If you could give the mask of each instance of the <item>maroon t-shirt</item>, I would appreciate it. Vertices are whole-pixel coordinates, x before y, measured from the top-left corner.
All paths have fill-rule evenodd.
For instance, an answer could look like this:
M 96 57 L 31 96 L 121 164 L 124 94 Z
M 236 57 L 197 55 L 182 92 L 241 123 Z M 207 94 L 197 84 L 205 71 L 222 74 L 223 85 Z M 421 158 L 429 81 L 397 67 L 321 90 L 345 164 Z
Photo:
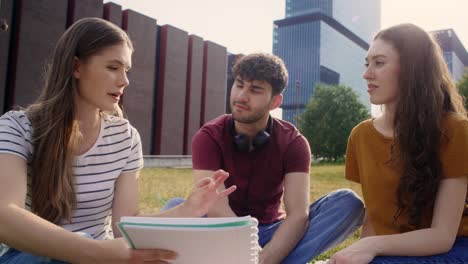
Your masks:
M 229 172 L 230 176 L 225 183 L 226 188 L 233 185 L 238 187 L 229 197 L 229 204 L 232 210 L 239 216 L 250 215 L 256 217 L 260 223 L 271 223 L 283 218 L 286 214 L 280 209 L 281 199 L 284 189 L 284 177 L 286 173 L 299 172 L 309 173 L 311 157 L 310 147 L 307 141 L 293 125 L 285 121 L 273 118 L 269 141 L 260 148 L 249 152 L 243 152 L 237 149 L 234 143 L 231 128 L 231 115 L 223 115 L 205 124 L 194 136 L 192 142 L 192 156 L 193 168 L 199 170 L 215 170 L 222 169 Z

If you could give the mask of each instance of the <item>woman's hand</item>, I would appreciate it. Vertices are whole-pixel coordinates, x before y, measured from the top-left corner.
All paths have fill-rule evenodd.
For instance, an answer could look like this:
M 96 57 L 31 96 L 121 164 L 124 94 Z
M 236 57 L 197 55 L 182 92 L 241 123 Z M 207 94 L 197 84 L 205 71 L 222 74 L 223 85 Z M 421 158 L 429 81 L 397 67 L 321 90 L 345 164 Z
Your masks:
M 169 250 L 159 249 L 145 249 L 133 250 L 129 248 L 127 244 L 123 238 L 117 238 L 117 239 L 97 241 L 99 245 L 96 255 L 92 261 L 84 261 L 80 263 L 114 264 L 121 264 L 160 263 L 169 263 L 177 257 L 177 253 Z
M 186 200 L 185 205 L 189 211 L 196 216 L 202 216 L 207 214 L 216 201 L 227 196 L 236 190 L 236 186 L 232 186 L 227 189 L 219 191 L 218 189 L 224 182 L 229 176 L 229 174 L 223 170 L 219 170 L 214 173 L 213 177 L 206 177 L 201 179 L 196 183 L 194 188 Z
M 371 262 L 377 254 L 373 240 L 374 237 L 368 237 L 360 240 L 356 242 L 344 249 L 334 254 L 326 264 L 367 264 Z

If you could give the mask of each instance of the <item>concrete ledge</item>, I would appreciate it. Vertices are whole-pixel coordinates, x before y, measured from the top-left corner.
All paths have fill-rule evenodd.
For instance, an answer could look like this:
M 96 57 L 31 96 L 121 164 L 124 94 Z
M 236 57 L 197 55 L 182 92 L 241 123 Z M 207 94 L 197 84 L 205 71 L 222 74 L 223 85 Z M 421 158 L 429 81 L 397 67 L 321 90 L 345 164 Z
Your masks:
M 147 168 L 191 168 L 192 166 L 192 162 L 191 155 L 144 155 L 144 167 Z

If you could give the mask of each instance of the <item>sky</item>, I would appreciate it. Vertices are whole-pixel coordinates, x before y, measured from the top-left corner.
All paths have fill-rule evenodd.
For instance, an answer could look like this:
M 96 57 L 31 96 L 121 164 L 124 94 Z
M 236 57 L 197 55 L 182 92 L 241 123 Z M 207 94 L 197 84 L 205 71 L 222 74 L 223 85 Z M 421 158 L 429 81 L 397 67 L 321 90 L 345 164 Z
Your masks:
M 170 24 L 183 30 L 226 47 L 228 52 L 236 54 L 241 53 L 246 54 L 254 52 L 272 52 L 273 21 L 283 19 L 285 15 L 285 0 L 109 0 L 115 3 L 121 5 L 123 9 L 132 9 L 157 20 L 158 25 Z M 381 0 L 381 29 L 402 23 L 413 23 L 428 31 L 452 28 L 467 50 L 468 47 L 468 0 Z M 377 116 L 381 113 L 380 108 L 373 106 L 371 111 L 373 116 Z M 281 109 L 276 109 L 271 113 L 276 117 L 281 118 Z
M 123 9 L 131 9 L 156 19 L 158 25 L 170 24 L 188 32 L 224 46 L 232 53 L 272 52 L 272 44 L 273 21 L 285 18 L 285 0 L 159 0 L 112 0 L 110 1 L 121 5 Z M 400 23 L 413 23 L 429 31 L 442 29 L 453 28 L 467 50 L 468 48 L 468 0 L 381 0 L 381 27 L 385 28 Z

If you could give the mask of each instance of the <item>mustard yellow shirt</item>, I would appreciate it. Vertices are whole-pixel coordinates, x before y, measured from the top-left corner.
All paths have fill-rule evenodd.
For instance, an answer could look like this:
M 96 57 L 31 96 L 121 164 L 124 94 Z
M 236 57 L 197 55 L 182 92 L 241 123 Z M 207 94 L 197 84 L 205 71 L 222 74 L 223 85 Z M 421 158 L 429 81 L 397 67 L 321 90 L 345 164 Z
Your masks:
M 384 136 L 375 129 L 372 120 L 366 120 L 355 127 L 352 131 L 348 140 L 345 173 L 347 179 L 361 184 L 363 196 L 365 203 L 368 217 L 377 235 L 396 234 L 401 232 L 400 226 L 412 228 L 407 225 L 408 215 L 402 214 L 398 219 L 397 225 L 392 222 L 398 208 L 397 204 L 396 191 L 400 176 L 397 171 L 388 164 L 391 146 L 393 139 Z M 442 164 L 443 178 L 468 177 L 468 121 L 453 113 L 445 116 L 442 122 L 442 131 L 440 156 Z M 468 194 L 465 201 L 465 209 L 457 236 L 468 236 Z M 432 216 L 428 215 L 422 222 L 430 225 Z

